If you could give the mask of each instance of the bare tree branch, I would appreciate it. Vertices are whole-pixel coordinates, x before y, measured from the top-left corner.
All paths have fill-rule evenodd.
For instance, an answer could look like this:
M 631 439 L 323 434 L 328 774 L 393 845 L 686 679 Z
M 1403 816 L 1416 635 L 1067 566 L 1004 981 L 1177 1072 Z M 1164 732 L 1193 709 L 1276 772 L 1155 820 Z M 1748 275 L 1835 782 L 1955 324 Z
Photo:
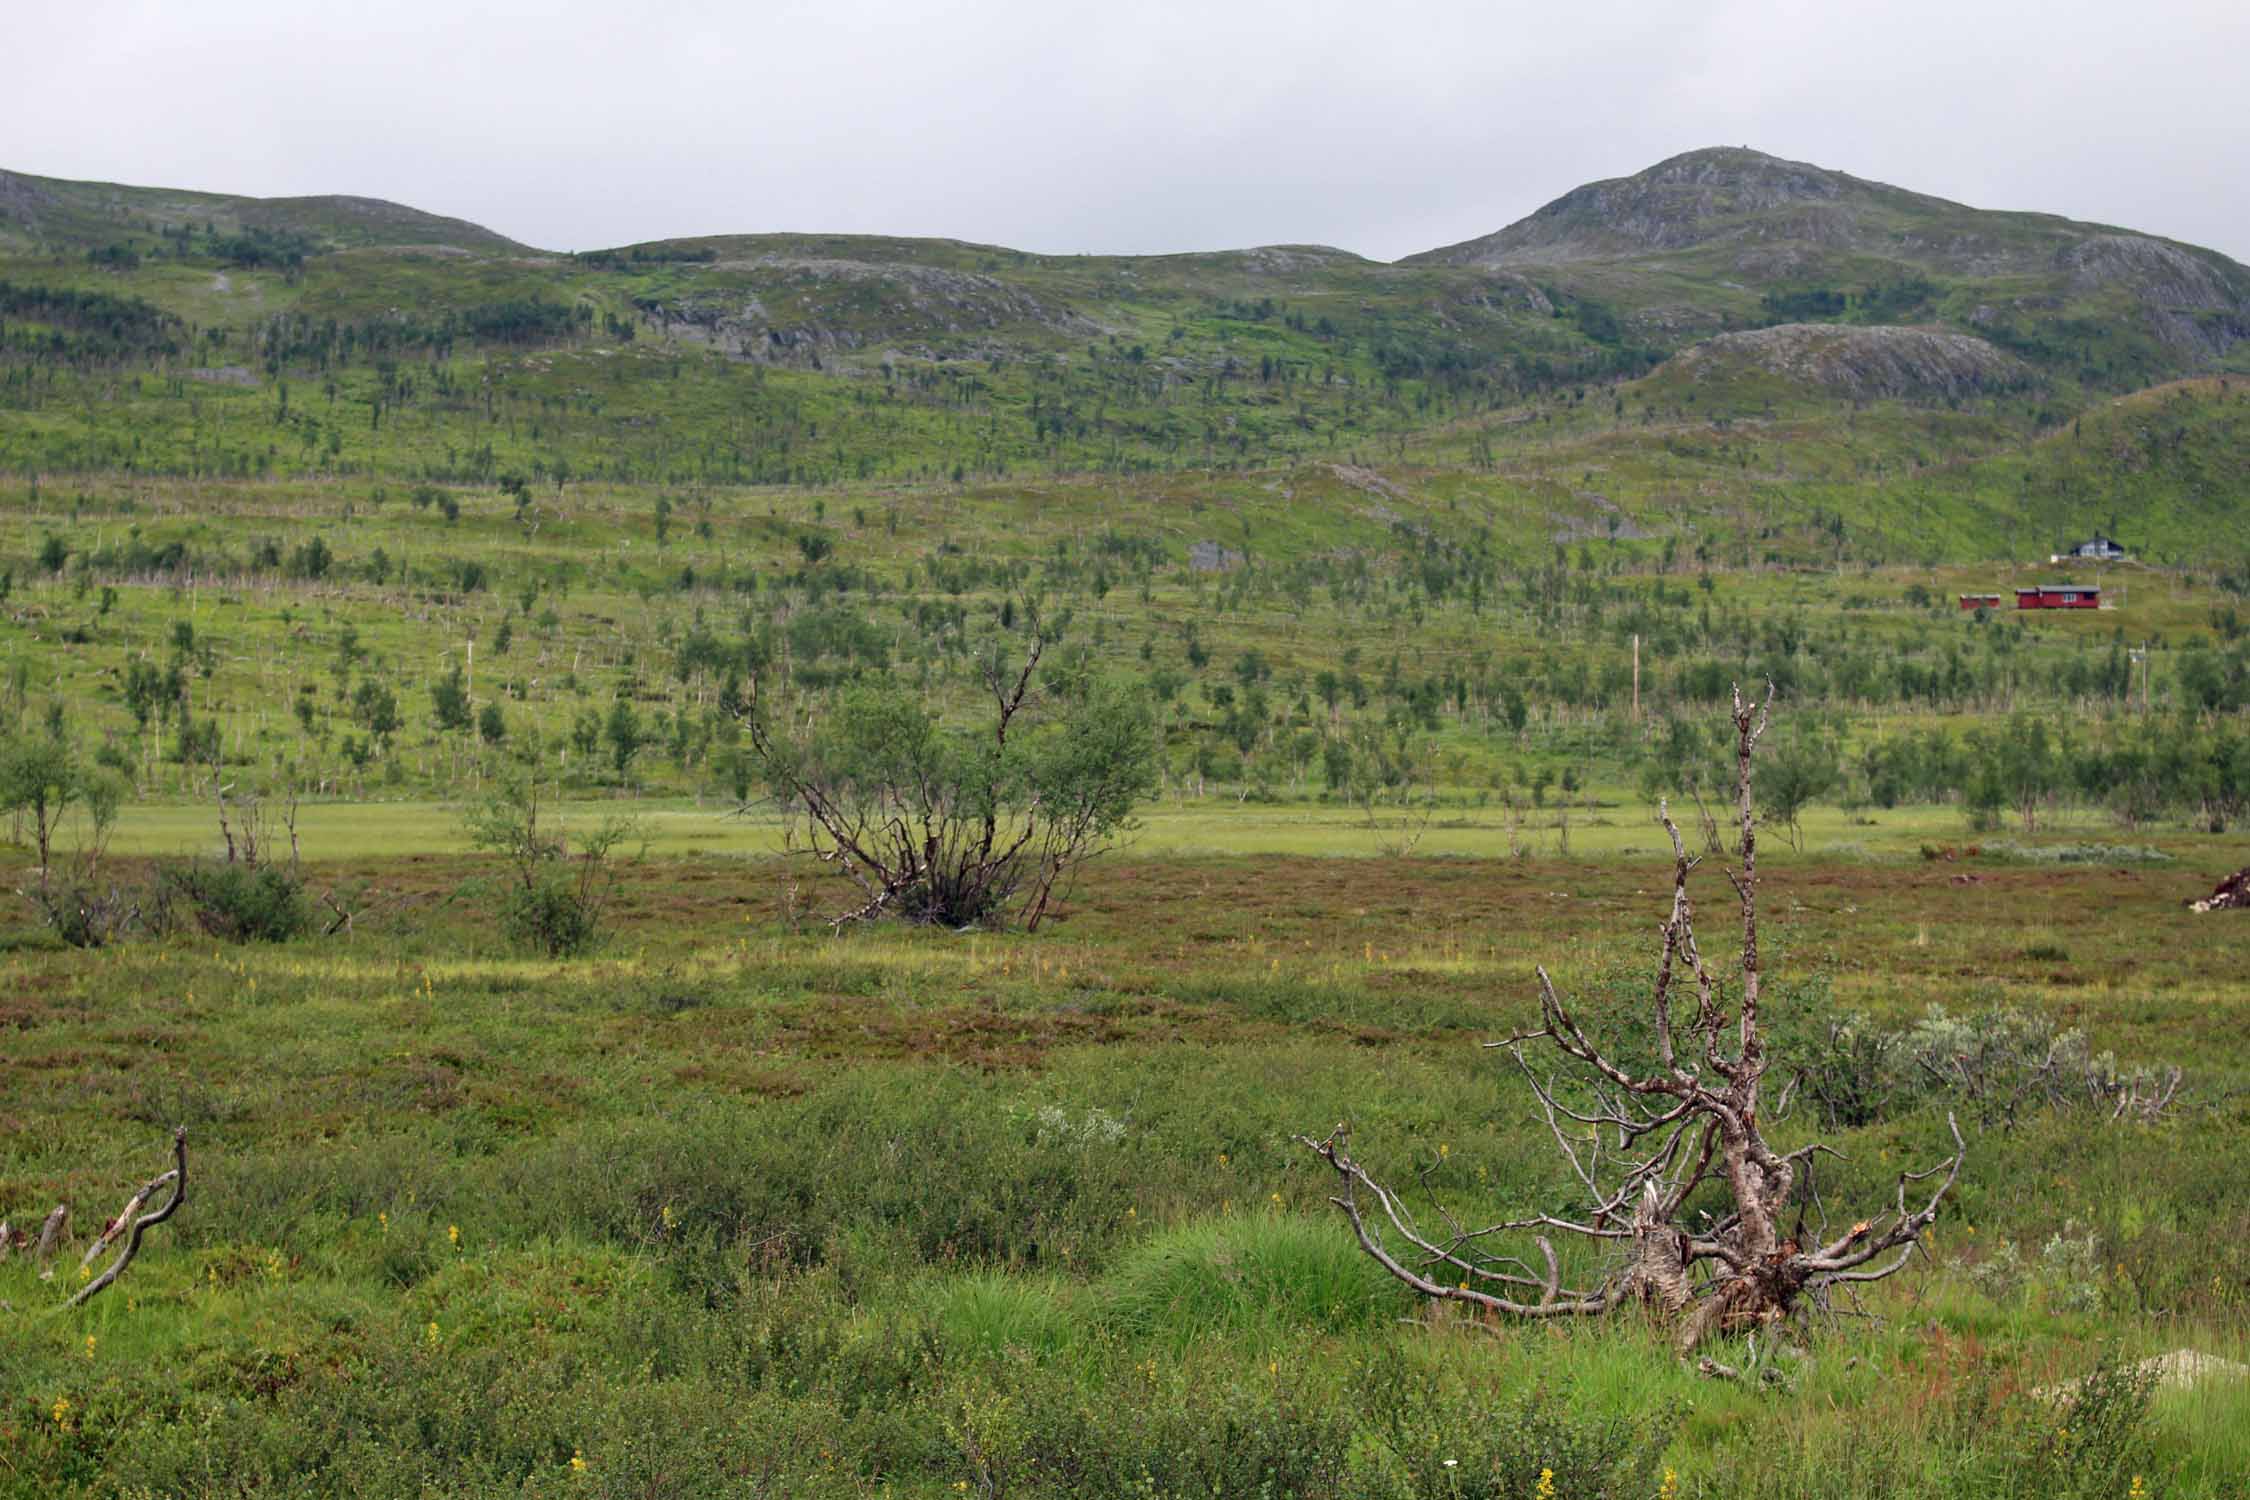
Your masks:
M 68 1309 L 83 1305 L 115 1282 L 133 1261 L 147 1230 L 169 1219 L 185 1201 L 187 1185 L 187 1137 L 185 1127 L 178 1127 L 174 1135 L 174 1167 L 142 1187 L 128 1204 L 128 1213 L 132 1212 L 159 1188 L 169 1183 L 171 1195 L 158 1210 L 132 1219 L 122 1251 L 109 1267 L 85 1285 L 65 1305 Z M 114 1236 L 116 1225 L 104 1231 L 104 1239 Z

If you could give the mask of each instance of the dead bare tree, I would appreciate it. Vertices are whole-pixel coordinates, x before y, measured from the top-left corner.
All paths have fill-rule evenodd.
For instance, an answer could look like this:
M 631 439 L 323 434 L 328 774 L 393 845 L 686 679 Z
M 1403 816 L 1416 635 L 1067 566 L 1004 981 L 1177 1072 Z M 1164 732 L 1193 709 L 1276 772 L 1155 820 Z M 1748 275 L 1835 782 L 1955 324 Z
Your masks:
M 1881 1280 L 1904 1268 L 1958 1176 L 1966 1146 L 1950 1114 L 1953 1153 L 1925 1171 L 1901 1173 L 1891 1207 L 1830 1234 L 1809 1178 L 1820 1143 L 1780 1152 L 1765 1139 L 1761 1089 L 1769 1060 L 1760 1028 L 1761 987 L 1752 763 L 1767 722 L 1767 704 L 1745 701 L 1738 688 L 1733 700 L 1739 869 L 1727 871 L 1741 913 L 1741 958 L 1731 1016 L 1723 978 L 1706 963 L 1697 943 L 1689 879 L 1703 857 L 1690 857 L 1667 808 L 1660 815 L 1675 852 L 1673 891 L 1649 999 L 1654 1057 L 1634 1067 L 1587 1034 L 1542 967 L 1538 972 L 1541 1027 L 1486 1045 L 1504 1050 L 1518 1067 L 1586 1202 L 1576 1213 L 1543 1213 L 1469 1230 L 1447 1213 L 1443 1233 L 1421 1229 L 1400 1193 L 1378 1182 L 1348 1152 L 1345 1124 L 1321 1139 L 1296 1138 L 1336 1170 L 1344 1189 L 1334 1201 L 1347 1216 L 1363 1249 L 1390 1274 L 1422 1295 L 1518 1318 L 1590 1316 L 1641 1306 L 1676 1329 L 1676 1349 L 1685 1358 L 1710 1336 L 1764 1327 L 1836 1287 Z M 1609 1251 L 1597 1273 L 1569 1286 L 1550 1233 L 1578 1236 Z M 1542 1264 L 1487 1247 L 1509 1232 L 1529 1234 Z M 1690 1199 L 1707 1186 L 1722 1194 L 1721 1211 L 1699 1210 L 1689 1224 Z M 1675 1019 L 1675 994 L 1682 982 L 1693 989 L 1693 1016 Z M 1526 1050 L 1534 1046 L 1560 1068 L 1543 1074 Z M 1818 1213 L 1823 1224 L 1808 1237 L 1807 1215 Z M 1704 1359 L 1708 1373 L 1731 1372 Z

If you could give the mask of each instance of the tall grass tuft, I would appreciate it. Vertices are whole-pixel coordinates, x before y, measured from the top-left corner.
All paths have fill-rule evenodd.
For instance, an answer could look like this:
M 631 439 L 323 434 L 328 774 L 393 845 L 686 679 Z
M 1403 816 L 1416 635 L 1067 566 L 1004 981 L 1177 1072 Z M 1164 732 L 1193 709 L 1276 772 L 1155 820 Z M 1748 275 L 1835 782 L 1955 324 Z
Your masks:
M 979 1274 L 941 1279 L 926 1293 L 929 1322 L 941 1343 L 948 1349 L 995 1357 L 1018 1352 L 1049 1359 L 1070 1345 L 1075 1333 L 1073 1312 L 1063 1290 L 1050 1281 L 1026 1275 Z
M 1114 1327 L 1133 1336 L 1187 1343 L 1202 1337 L 1304 1329 L 1338 1332 L 1362 1328 L 1400 1315 L 1408 1306 L 1396 1288 L 1335 1223 L 1279 1214 L 1198 1220 L 1158 1235 L 1127 1254 L 1100 1288 L 1103 1317 Z

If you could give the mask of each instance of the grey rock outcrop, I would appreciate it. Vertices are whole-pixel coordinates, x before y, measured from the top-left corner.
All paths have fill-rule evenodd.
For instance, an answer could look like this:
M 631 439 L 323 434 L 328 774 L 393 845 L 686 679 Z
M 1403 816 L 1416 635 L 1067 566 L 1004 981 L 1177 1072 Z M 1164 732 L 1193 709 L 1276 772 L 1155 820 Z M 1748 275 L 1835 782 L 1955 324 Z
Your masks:
M 1953 399 L 2018 388 L 2030 383 L 2034 374 L 2019 361 L 1984 340 L 1968 334 L 1908 327 L 1791 324 L 1721 335 L 1688 348 L 1668 362 L 1664 370 L 1697 382 L 1753 370 L 1780 376 L 1808 387 L 1856 399 Z

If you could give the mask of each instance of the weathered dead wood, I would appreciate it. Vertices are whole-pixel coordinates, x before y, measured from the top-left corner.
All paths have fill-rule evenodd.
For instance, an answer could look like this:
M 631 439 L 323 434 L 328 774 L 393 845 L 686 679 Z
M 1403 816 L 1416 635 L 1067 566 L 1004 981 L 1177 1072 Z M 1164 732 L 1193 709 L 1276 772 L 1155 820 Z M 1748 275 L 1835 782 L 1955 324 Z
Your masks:
M 46 1269 L 48 1263 L 59 1248 L 66 1234 L 69 1218 L 69 1209 L 67 1203 L 58 1203 L 46 1218 L 37 1237 L 34 1255 L 42 1267 L 42 1280 L 52 1276 L 51 1269 Z
M 1951 1115 L 1952 1154 L 1925 1171 L 1901 1173 L 1892 1207 L 1831 1237 L 1808 1233 L 1808 1210 L 1824 1210 L 1810 1188 L 1810 1167 L 1822 1144 L 1780 1153 L 1764 1137 L 1766 1123 L 1786 1110 L 1787 1093 L 1768 1116 L 1761 1084 L 1769 1061 L 1760 1025 L 1762 967 L 1757 920 L 1756 820 L 1751 769 L 1769 714 L 1735 692 L 1737 869 L 1726 870 L 1741 927 L 1740 957 L 1731 974 L 1715 972 L 1699 949 L 1689 877 L 1699 865 L 1665 807 L 1659 814 L 1675 855 L 1671 908 L 1658 930 L 1659 954 L 1649 996 L 1655 1060 L 1629 1067 L 1588 1034 L 1543 967 L 1537 970 L 1541 1026 L 1491 1044 L 1516 1063 L 1585 1202 L 1575 1216 L 1543 1213 L 1468 1230 L 1447 1215 L 1445 1233 L 1422 1230 L 1401 1198 L 1350 1158 L 1345 1124 L 1321 1139 L 1296 1138 L 1338 1172 L 1344 1191 L 1336 1198 L 1362 1246 L 1387 1272 L 1427 1298 L 1462 1301 L 1514 1318 L 1597 1314 L 1635 1305 L 1676 1329 L 1675 1346 L 1684 1359 L 1714 1335 L 1749 1332 L 1778 1321 L 1829 1287 L 1884 1279 L 1904 1267 L 1958 1176 L 1966 1145 Z M 1610 1249 L 1600 1277 L 1566 1287 L 1551 1241 L 1536 1238 L 1545 1270 L 1485 1247 L 1491 1236 L 1557 1230 Z M 1698 1191 L 1724 1205 L 1685 1217 Z M 1532 1066 L 1533 1045 L 1559 1065 L 1553 1074 Z
M 81 1270 L 88 1268 L 115 1239 L 127 1230 L 142 1207 L 159 1187 L 169 1180 L 169 1173 L 138 1188 L 116 1216 L 109 1220 L 88 1246 L 80 1262 Z
M 65 1308 L 80 1307 L 114 1283 L 133 1262 L 146 1231 L 170 1218 L 185 1201 L 187 1185 L 187 1132 L 180 1126 L 174 1133 L 174 1166 L 139 1189 L 128 1203 L 126 1214 L 120 1215 L 120 1224 L 160 1188 L 170 1185 L 171 1193 L 166 1202 L 154 1212 L 131 1218 L 122 1250 L 114 1261 L 70 1298 Z M 104 1240 L 114 1237 L 118 1226 L 113 1224 L 104 1230 Z
M 2227 909 L 2250 909 L 2250 867 L 2246 867 L 2222 879 L 2208 897 L 2188 902 L 2189 909 L 2198 913 Z

